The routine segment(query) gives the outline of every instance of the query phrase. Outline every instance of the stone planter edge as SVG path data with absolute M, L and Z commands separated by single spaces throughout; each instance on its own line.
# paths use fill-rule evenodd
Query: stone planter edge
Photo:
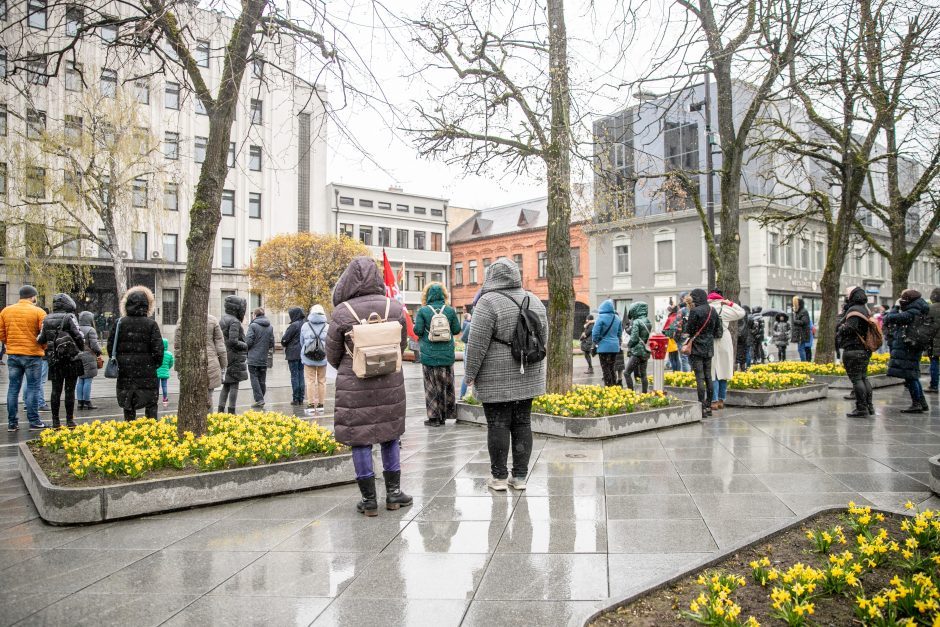
M 851 389 L 852 385 L 847 376 L 817 375 L 813 375 L 814 380 L 820 383 L 827 383 L 830 389 L 835 389 L 844 390 Z M 902 384 L 904 380 L 889 377 L 885 374 L 869 376 L 868 379 L 874 389 Z
M 930 466 L 930 483 L 929 487 L 934 494 L 940 495 L 940 454 L 932 457 L 928 459 Z
M 256 497 L 329 486 L 352 482 L 355 475 L 351 455 L 347 453 L 326 457 L 290 461 L 165 478 L 151 479 L 106 486 L 82 487 L 65 487 L 52 484 L 24 441 L 18 445 L 18 468 L 42 520 L 55 525 L 89 524 L 153 514 Z
M 829 387 L 828 383 L 814 383 L 808 385 L 781 390 L 736 390 L 728 389 L 728 395 L 725 404 L 729 407 L 747 407 L 752 408 L 775 407 L 818 400 L 826 398 Z M 687 400 L 691 400 L 696 396 L 697 392 L 695 388 L 688 387 L 666 386 L 663 390 L 668 393 Z

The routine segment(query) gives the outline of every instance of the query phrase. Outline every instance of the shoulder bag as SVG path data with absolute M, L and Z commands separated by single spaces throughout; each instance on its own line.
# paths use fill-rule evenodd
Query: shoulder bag
M 119 338 L 120 320 L 119 318 L 115 328 L 115 336 L 113 346 L 113 350 L 109 357 L 105 370 L 105 378 L 116 379 L 119 375 L 119 366 L 117 360 L 117 350 Z
M 691 354 L 693 342 L 708 325 L 710 321 L 710 317 L 713 309 L 709 305 L 709 311 L 705 321 L 697 332 L 680 348 L 680 353 L 687 356 Z

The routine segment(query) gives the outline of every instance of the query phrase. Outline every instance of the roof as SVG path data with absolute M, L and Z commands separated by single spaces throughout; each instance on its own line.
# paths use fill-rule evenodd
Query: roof
M 407 192 L 402 189 L 392 187 L 380 188 L 366 186 L 340 182 L 330 182 L 329 185 L 336 189 L 344 189 L 393 194 L 401 196 L 405 196 L 439 201 L 446 204 L 449 199 L 440 197 L 423 194 Z
M 449 242 L 460 242 L 525 230 L 547 227 L 547 197 L 537 198 L 482 210 L 456 228 L 451 231 Z

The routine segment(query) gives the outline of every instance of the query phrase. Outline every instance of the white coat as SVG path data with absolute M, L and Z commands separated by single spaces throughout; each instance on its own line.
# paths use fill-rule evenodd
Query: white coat
M 737 335 L 737 326 L 736 322 L 745 316 L 745 311 L 740 305 L 726 301 L 713 300 L 708 303 L 720 317 L 723 328 L 723 333 L 720 339 L 715 340 L 714 347 L 714 355 L 712 359 L 712 380 L 730 380 L 733 374 L 735 359 L 733 340 L 733 335 Z

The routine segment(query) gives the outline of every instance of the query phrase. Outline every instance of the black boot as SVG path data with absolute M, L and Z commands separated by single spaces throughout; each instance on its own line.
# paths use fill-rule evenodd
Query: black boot
M 53 416 L 52 419 L 52 426 L 55 430 L 56 429 L 60 428 L 61 424 L 58 416 Z
M 74 429 L 77 426 L 74 420 L 74 417 L 70 416 L 66 416 L 66 427 L 70 429 Z
M 365 479 L 361 479 L 357 480 L 358 485 L 363 498 L 356 506 L 358 511 L 368 517 L 372 517 L 377 516 L 377 500 L 375 482 L 375 476 Z
M 98 407 L 93 405 L 90 401 L 85 401 L 84 404 L 84 409 L 89 410 L 94 410 L 98 409 Z
M 233 414 L 231 415 L 236 415 L 236 409 L 233 405 L 233 407 L 228 407 L 226 413 Z M 220 414 L 222 412 L 221 408 L 220 410 Z
M 406 507 L 412 505 L 413 501 L 412 497 L 401 491 L 400 484 L 401 471 L 387 471 L 383 473 L 386 489 L 386 508 L 389 510 L 397 510 L 401 507 Z
M 856 400 L 856 395 L 854 391 L 854 390 L 849 394 L 842 397 L 846 400 Z
M 900 413 L 910 414 L 913 413 L 922 413 L 925 411 L 923 406 L 920 401 L 914 401 L 911 406 L 905 409 L 900 410 Z
M 217 409 L 217 413 L 221 413 L 219 414 L 225 413 L 225 406 L 223 405 L 219 405 Z
M 920 402 L 921 408 L 923 412 L 929 412 L 930 408 L 926 400 L 926 397 L 922 396 Z
M 81 410 L 85 409 L 85 401 L 82 400 L 78 400 L 77 403 L 77 409 Z

